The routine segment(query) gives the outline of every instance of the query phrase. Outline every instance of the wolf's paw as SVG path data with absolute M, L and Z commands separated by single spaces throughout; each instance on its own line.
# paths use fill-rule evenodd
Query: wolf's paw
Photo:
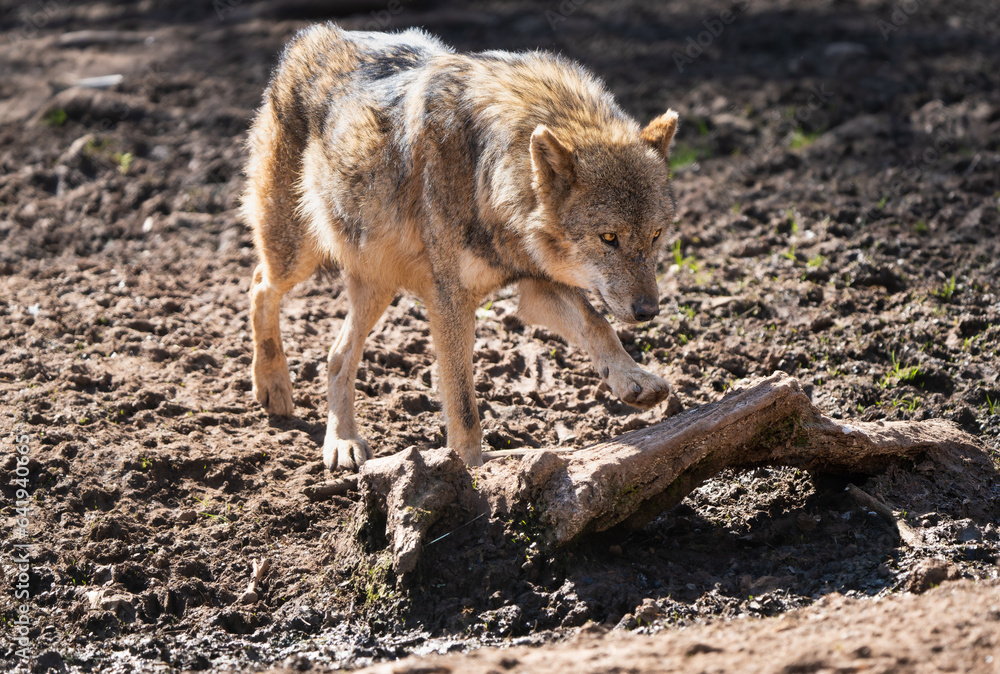
M 344 470 L 351 471 L 357 471 L 366 460 L 373 458 L 373 453 L 366 441 L 362 439 L 352 439 L 328 438 L 324 445 L 324 463 L 330 471 Z
M 667 398 L 671 392 L 670 383 L 658 376 L 647 372 L 639 368 L 635 368 L 624 371 L 618 372 L 610 372 L 606 378 L 612 392 L 622 400 L 630 405 L 642 408 L 648 408 L 653 406 Z
M 284 371 L 273 371 L 267 374 L 259 373 L 255 368 L 253 380 L 253 392 L 256 399 L 270 415 L 285 417 L 293 416 L 294 406 L 292 395 L 292 386 L 286 367 Z
M 469 447 L 451 447 L 465 463 L 469 468 L 482 466 L 484 462 L 481 445 L 477 444 Z

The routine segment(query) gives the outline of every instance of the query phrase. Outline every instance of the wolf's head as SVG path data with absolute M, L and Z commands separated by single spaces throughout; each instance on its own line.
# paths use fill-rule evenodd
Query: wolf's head
M 675 206 L 669 179 L 668 149 L 677 126 L 677 113 L 671 110 L 654 120 L 634 138 L 605 138 L 592 132 L 579 139 L 559 134 L 542 124 L 531 135 L 530 150 L 536 205 L 532 245 L 536 258 L 554 280 L 596 291 L 617 318 L 629 323 L 648 321 L 659 312 L 655 272 L 661 236 L 674 220 Z

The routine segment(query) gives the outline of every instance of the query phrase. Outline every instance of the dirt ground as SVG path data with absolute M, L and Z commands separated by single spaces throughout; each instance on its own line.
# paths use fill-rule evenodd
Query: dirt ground
M 415 577 L 398 586 L 382 552 L 353 544 L 357 493 L 324 472 L 319 453 L 325 427 L 325 356 L 347 312 L 339 280 L 315 278 L 292 291 L 281 313 L 298 409 L 293 420 L 269 419 L 251 398 L 247 292 L 255 253 L 237 214 L 246 128 L 283 43 L 302 25 L 332 18 L 351 28 L 424 26 L 461 50 L 542 48 L 561 51 L 597 72 L 640 122 L 673 106 L 683 119 L 672 157 L 680 213 L 662 253 L 661 314 L 650 324 L 618 330 L 634 359 L 673 382 L 683 409 L 720 399 L 737 381 L 783 370 L 797 376 L 813 402 L 836 419 L 945 419 L 974 435 L 1000 467 L 1000 20 L 990 2 L 829 0 L 633 1 L 322 2 L 0 0 L 0 395 L 2 555 L 0 662 L 5 670 L 96 672 L 380 669 L 376 671 L 1000 671 L 1000 479 L 962 480 L 922 460 L 872 476 L 812 475 L 780 468 L 721 474 L 636 534 L 586 539 L 572 548 L 531 558 L 511 522 L 480 520 L 458 528 L 432 529 Z M 656 422 L 668 408 L 640 412 L 611 398 L 581 351 L 514 319 L 516 293 L 502 290 L 477 312 L 476 381 L 486 441 L 492 448 L 581 446 Z M 406 295 L 395 301 L 369 338 L 357 385 L 359 423 L 379 455 L 444 444 L 433 354 L 422 305 Z M 851 481 L 920 533 L 920 545 L 901 543 L 891 526 L 844 489 Z M 243 601 L 255 559 L 271 563 L 254 603 Z M 96 88 L 72 85 L 84 78 L 120 75 Z M 27 588 L 17 559 L 30 557 Z M 25 658 L 18 621 L 27 622 Z

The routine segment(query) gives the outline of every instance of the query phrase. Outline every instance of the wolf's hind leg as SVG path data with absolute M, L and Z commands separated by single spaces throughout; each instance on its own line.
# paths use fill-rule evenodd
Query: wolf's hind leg
M 254 271 L 250 292 L 251 300 L 251 318 L 254 348 L 252 371 L 254 396 L 264 407 L 269 414 L 288 417 L 292 415 L 294 408 L 291 383 L 281 337 L 279 324 L 280 304 L 282 296 L 298 283 L 306 279 L 314 271 L 318 258 L 307 251 L 301 251 L 295 265 L 285 268 L 286 272 L 283 276 L 275 273 L 275 267 L 268 264 L 267 257 Z
M 354 409 L 355 379 L 358 365 L 363 352 L 363 345 L 371 329 L 390 303 L 395 294 L 395 289 L 381 287 L 348 275 L 346 281 L 350 310 L 336 341 L 330 350 L 328 360 L 329 387 L 328 392 L 329 407 L 327 431 L 324 444 L 324 462 L 329 470 L 343 469 L 355 470 L 373 455 L 368 443 L 360 437 L 356 426 Z
M 567 340 L 584 348 L 590 356 L 596 370 L 607 382 L 613 393 L 625 402 L 638 407 L 651 407 L 669 396 L 671 388 L 665 380 L 640 368 L 624 349 L 610 324 L 593 307 L 582 290 L 554 282 L 526 279 L 519 282 L 520 296 L 518 315 L 524 322 L 545 325 Z

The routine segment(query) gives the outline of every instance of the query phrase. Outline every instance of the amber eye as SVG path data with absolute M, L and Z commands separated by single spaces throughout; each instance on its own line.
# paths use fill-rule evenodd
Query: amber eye
M 653 240 L 654 242 L 661 236 L 662 232 L 662 228 L 656 230 L 653 236 Z
M 600 238 L 606 243 L 614 246 L 617 242 L 617 235 L 614 233 L 605 233 L 600 235 Z

